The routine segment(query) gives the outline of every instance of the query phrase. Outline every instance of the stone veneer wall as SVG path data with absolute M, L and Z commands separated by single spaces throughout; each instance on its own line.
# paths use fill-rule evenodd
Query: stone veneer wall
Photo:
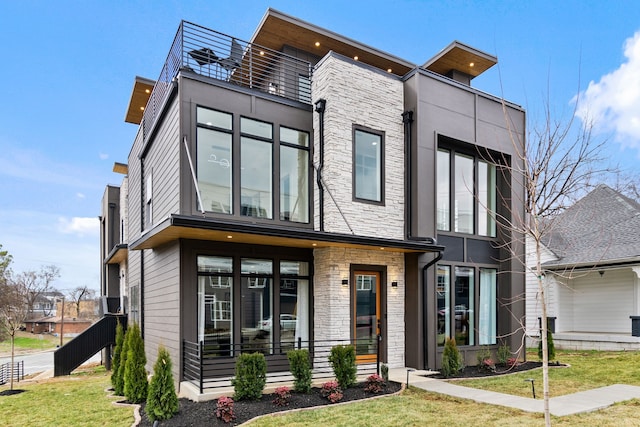
M 387 323 L 386 327 L 387 363 L 390 367 L 403 367 L 405 362 L 404 353 L 405 347 L 404 300 L 405 290 L 404 267 L 404 254 L 379 250 L 367 250 L 343 248 L 323 248 L 314 250 L 314 340 L 339 340 L 350 339 L 352 334 L 351 315 L 351 302 L 350 293 L 353 286 L 343 287 L 340 282 L 344 278 L 349 278 L 351 264 L 386 266 L 386 294 L 386 303 Z M 398 281 L 398 288 L 391 288 L 391 281 Z M 382 310 L 384 315 L 385 309 L 384 304 Z
M 396 76 L 374 69 L 345 57 L 331 53 L 321 60 L 316 66 L 313 77 L 312 90 L 314 101 L 323 98 L 327 101 L 325 113 L 325 137 L 323 179 L 325 188 L 324 203 L 324 231 L 399 239 L 405 239 L 404 206 L 404 133 L 402 120 L 403 106 L 403 84 Z M 363 126 L 372 130 L 384 132 L 384 205 L 353 201 L 353 125 Z M 318 168 L 319 154 L 319 115 L 314 113 L 314 165 Z M 315 188 L 315 228 L 319 229 L 318 189 L 314 179 Z

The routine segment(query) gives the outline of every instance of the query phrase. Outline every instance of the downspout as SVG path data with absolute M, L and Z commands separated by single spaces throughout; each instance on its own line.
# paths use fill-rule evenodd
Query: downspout
M 319 191 L 318 199 L 319 203 L 318 213 L 319 215 L 319 231 L 324 231 L 324 188 L 322 182 L 322 172 L 324 164 L 324 113 L 326 105 L 326 99 L 320 99 L 315 102 L 315 111 L 319 113 L 319 162 L 316 174 L 316 179 Z
M 423 351 L 423 355 L 424 359 L 423 361 L 425 370 L 428 366 L 427 359 L 427 355 L 428 347 L 427 342 L 426 311 L 428 298 L 427 293 L 427 272 L 428 268 L 435 264 L 442 259 L 443 255 L 443 251 L 438 251 L 437 255 L 434 259 L 429 262 L 422 268 L 423 284 L 423 308 L 424 318 Z
M 413 239 L 412 226 L 412 211 L 413 207 L 412 200 L 412 168 L 411 149 L 412 133 L 413 111 L 409 110 L 402 113 L 402 118 L 404 126 L 405 150 L 405 169 L 406 173 L 405 182 L 406 193 L 405 191 L 406 220 L 407 226 L 406 233 L 408 241 Z

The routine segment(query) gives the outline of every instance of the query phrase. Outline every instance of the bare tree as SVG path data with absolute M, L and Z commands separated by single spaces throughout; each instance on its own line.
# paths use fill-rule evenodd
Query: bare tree
M 2 245 L 0 245 L 0 308 L 5 306 L 9 303 L 8 299 L 8 295 L 4 292 L 7 282 L 9 276 L 11 272 L 10 267 L 12 260 L 12 256 L 6 250 L 2 250 Z M 0 327 L 0 341 L 4 341 L 8 336 L 7 331 L 4 327 Z M 4 322 L 1 318 L 0 322 Z
M 5 269 L 0 280 L 0 326 L 5 334 L 9 335 L 11 342 L 10 384 L 10 390 L 13 390 L 15 357 L 15 335 L 23 325 L 28 313 L 27 305 L 25 304 L 26 290 L 20 283 L 15 281 L 10 270 L 6 269 L 11 260 L 7 260 L 7 255 L 0 254 L 0 264 L 4 264 Z
M 592 123 L 587 121 L 580 124 L 575 122 L 575 110 L 569 120 L 553 119 L 548 102 L 545 105 L 545 116 L 543 122 L 531 130 L 526 141 L 519 140 L 515 131 L 511 132 L 514 146 L 520 161 L 512 163 L 525 166 L 505 168 L 505 172 L 513 179 L 524 183 L 524 200 L 520 201 L 525 207 L 523 216 L 516 210 L 509 211 L 509 216 L 499 216 L 497 219 L 505 229 L 523 237 L 531 243 L 533 259 L 528 262 L 524 260 L 526 270 L 530 272 L 537 278 L 538 292 L 542 318 L 540 336 L 542 344 L 543 385 L 545 424 L 551 426 L 549 406 L 549 368 L 547 334 L 547 309 L 545 276 L 550 272 L 545 271 L 542 261 L 542 253 L 544 246 L 544 240 L 552 231 L 555 217 L 569 207 L 598 183 L 597 179 L 613 171 L 604 162 L 602 155 L 605 141 L 595 141 L 592 137 Z M 511 256 L 519 256 L 512 249 Z
M 60 276 L 59 269 L 57 266 L 51 265 L 41 267 L 39 271 L 30 270 L 22 272 L 16 275 L 14 279 L 24 290 L 25 303 L 29 314 L 33 313 L 34 304 L 40 295 L 51 290 L 52 288 L 52 282 Z
M 82 285 L 84 286 L 79 286 L 67 292 L 70 300 L 74 303 L 76 310 L 76 317 L 81 318 L 81 302 L 90 300 L 94 298 L 95 294 L 95 290 L 90 288 L 86 285 Z

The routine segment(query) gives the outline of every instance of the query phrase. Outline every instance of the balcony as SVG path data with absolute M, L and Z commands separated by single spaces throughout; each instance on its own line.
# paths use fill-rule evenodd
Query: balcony
M 311 104 L 311 81 L 312 67 L 310 63 L 277 51 L 262 47 L 186 21 L 182 21 L 176 35 L 160 75 L 156 81 L 145 109 L 142 122 L 144 139 L 147 139 L 160 113 L 164 103 L 171 90 L 173 80 L 180 71 L 192 72 L 205 77 L 225 82 L 232 85 L 259 91 L 301 103 Z

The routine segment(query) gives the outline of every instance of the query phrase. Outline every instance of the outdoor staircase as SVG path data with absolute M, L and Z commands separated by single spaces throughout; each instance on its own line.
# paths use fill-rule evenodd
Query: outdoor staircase
M 127 315 L 121 315 L 107 314 L 79 335 L 54 352 L 54 376 L 68 375 L 75 369 L 94 355 L 106 347 L 115 344 L 116 327 L 118 320 L 126 329 L 127 321 Z

